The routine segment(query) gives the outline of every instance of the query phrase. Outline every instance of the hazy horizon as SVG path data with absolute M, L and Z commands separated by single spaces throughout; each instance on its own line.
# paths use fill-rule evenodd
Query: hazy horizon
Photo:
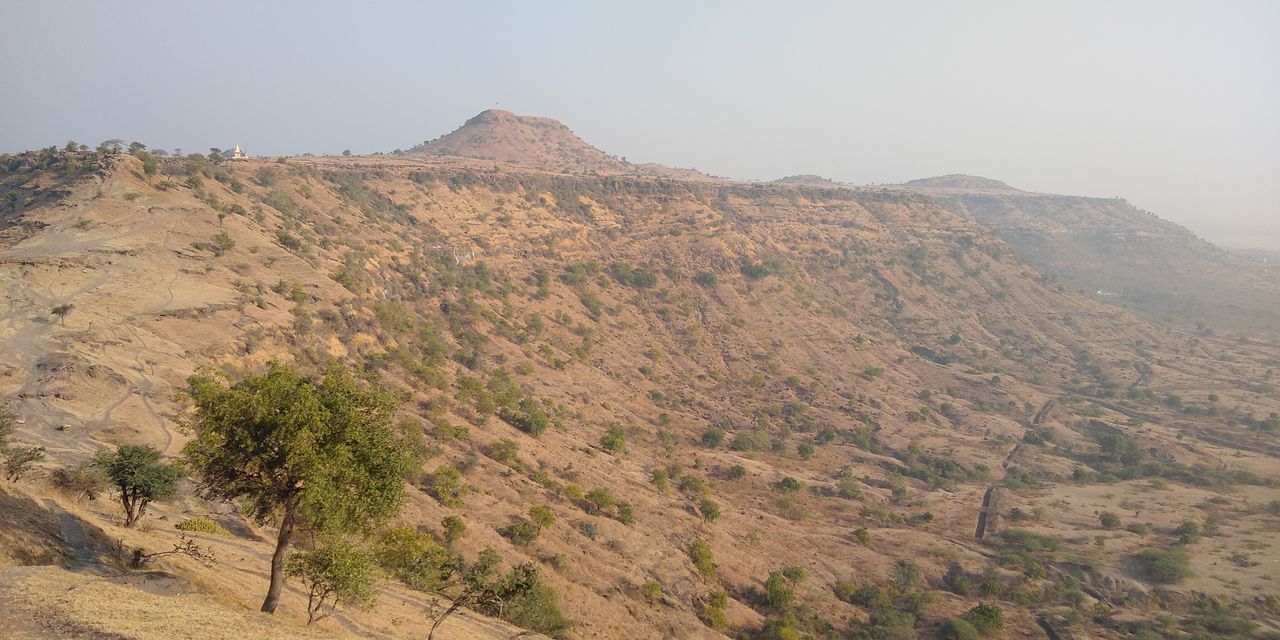
M 826 4 L 660 3 L 622 9 L 579 3 L 537 6 L 514 3 L 456 7 L 410 3 L 228 3 L 196 7 L 154 2 L 103 3 L 60 1 L 0 6 L 0 70 L 11 86 L 0 99 L 0 150 L 12 152 L 75 140 L 90 144 L 114 137 L 192 152 L 236 144 L 262 155 L 391 151 L 448 133 L 477 112 L 490 107 L 555 118 L 607 153 L 741 179 L 764 180 L 808 172 L 855 184 L 884 183 L 952 173 L 984 175 L 1027 190 L 1125 199 L 1223 245 L 1280 249 L 1280 121 L 1280 41 L 1280 5 L 1264 2 L 1184 3 L 1156 2 L 1094 3 L 1048 6 L 1014 2 Z

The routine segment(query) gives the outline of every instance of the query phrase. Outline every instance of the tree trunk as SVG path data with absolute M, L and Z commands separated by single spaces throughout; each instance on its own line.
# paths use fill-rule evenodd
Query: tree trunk
M 132 528 L 137 521 L 138 517 L 136 511 L 135 502 L 126 490 L 121 490 L 121 501 L 126 514 L 125 519 L 125 526 Z
M 461 607 L 461 602 L 454 602 L 451 606 L 434 621 L 429 631 L 428 640 L 433 640 L 437 629 L 445 620 L 448 617 Z
M 262 612 L 273 614 L 277 607 L 284 580 L 283 567 L 286 552 L 294 531 L 294 516 L 292 507 L 287 507 L 284 513 L 278 535 L 276 547 L 272 557 L 269 589 L 261 608 Z

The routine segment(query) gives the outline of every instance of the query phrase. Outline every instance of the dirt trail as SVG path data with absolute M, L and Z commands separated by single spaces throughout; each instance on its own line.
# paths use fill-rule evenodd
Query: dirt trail
M 1037 427 L 1041 426 L 1048 415 L 1056 405 L 1056 400 L 1051 398 L 1046 401 L 1038 412 L 1034 416 L 1031 422 L 1031 427 Z

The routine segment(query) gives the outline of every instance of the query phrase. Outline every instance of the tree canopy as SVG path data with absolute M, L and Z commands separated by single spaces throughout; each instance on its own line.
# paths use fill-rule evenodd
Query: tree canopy
M 238 502 L 259 524 L 279 519 L 280 529 L 273 558 L 271 585 L 261 610 L 273 613 L 279 596 L 284 555 L 296 527 L 320 534 L 368 533 L 399 511 L 404 494 L 404 480 L 416 460 L 415 449 L 409 436 L 392 425 L 392 418 L 399 402 L 388 392 L 374 385 L 362 383 L 343 367 L 334 366 L 318 377 L 303 376 L 284 364 L 272 363 L 265 374 L 249 376 L 229 386 L 217 374 L 199 373 L 188 379 L 193 413 L 189 423 L 195 437 L 185 448 L 188 462 L 210 495 Z
M 168 499 L 176 495 L 178 482 L 181 473 L 178 467 L 161 461 L 162 453 L 151 446 L 139 445 L 120 445 L 115 452 L 100 451 L 94 458 L 92 464 L 103 471 L 109 480 L 120 491 L 120 499 L 125 512 L 125 526 L 132 527 L 143 517 L 149 502 Z

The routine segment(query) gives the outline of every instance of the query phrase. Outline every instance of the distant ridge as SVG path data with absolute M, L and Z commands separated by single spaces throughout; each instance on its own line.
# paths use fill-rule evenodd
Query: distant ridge
M 978 176 L 958 174 L 939 176 L 912 180 L 899 185 L 906 188 L 921 189 L 947 189 L 1018 192 L 1022 191 L 1001 181 Z
M 488 109 L 469 119 L 458 129 L 433 141 L 425 142 L 410 149 L 409 153 L 475 158 L 523 166 L 564 171 L 614 171 L 626 166 L 622 162 L 611 157 L 601 150 L 585 142 L 559 121 L 550 118 L 518 115 L 504 110 Z
M 772 182 L 778 184 L 782 184 L 802 186 L 836 187 L 845 186 L 828 178 L 814 174 L 798 174 L 777 179 Z

